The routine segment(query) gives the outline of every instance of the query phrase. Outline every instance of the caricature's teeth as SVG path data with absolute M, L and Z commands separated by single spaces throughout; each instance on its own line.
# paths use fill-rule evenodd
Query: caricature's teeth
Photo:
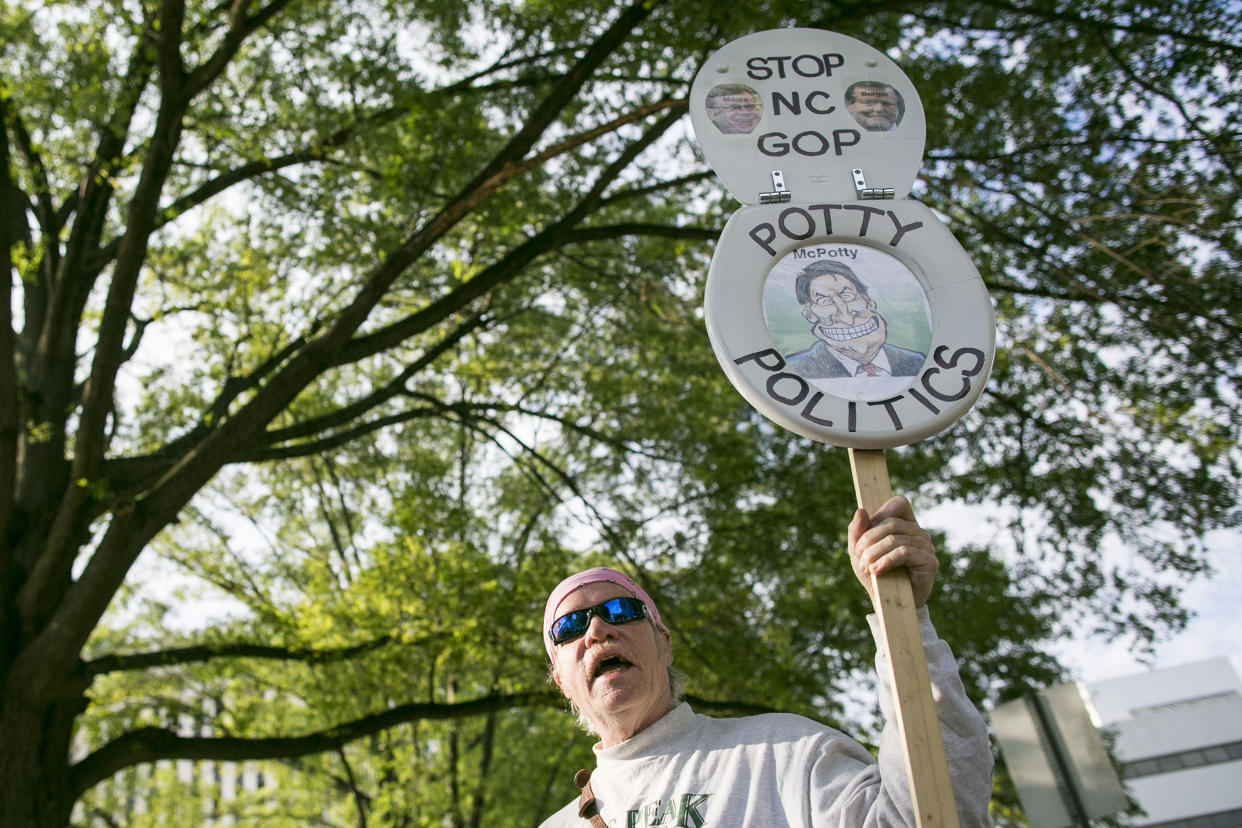
M 872 317 L 860 325 L 849 327 L 836 327 L 818 326 L 817 330 L 828 338 L 838 341 L 846 341 L 873 333 L 879 329 L 879 323 L 876 317 Z

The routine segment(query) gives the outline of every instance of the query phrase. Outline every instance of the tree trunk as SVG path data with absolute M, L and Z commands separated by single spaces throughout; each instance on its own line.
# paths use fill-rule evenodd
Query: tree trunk
M 80 683 L 71 688 L 63 685 L 51 698 L 32 698 L 23 691 L 27 683 L 17 676 L 9 676 L 0 705 L 0 824 L 6 828 L 62 828 L 68 824 L 73 804 L 69 781 L 69 760 L 73 721 L 86 704 Z

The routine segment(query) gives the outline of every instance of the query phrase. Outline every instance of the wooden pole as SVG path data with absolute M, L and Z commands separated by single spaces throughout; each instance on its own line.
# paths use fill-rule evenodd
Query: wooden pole
M 891 670 L 889 677 L 918 828 L 958 828 L 958 821 L 947 764 L 909 578 L 905 568 L 872 576 L 873 595 Z M 883 450 L 861 450 L 850 448 L 849 453 L 858 506 L 872 515 L 893 495 Z

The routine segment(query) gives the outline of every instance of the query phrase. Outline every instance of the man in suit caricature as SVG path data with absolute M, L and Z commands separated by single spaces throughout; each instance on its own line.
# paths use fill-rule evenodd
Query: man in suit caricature
M 795 296 L 818 341 L 809 348 L 789 355 L 786 362 L 790 370 L 808 379 L 835 378 L 857 378 L 861 384 L 871 377 L 916 376 L 924 364 L 925 354 L 887 344 L 887 324 L 862 282 L 849 266 L 832 260 L 820 260 L 810 264 L 796 275 Z

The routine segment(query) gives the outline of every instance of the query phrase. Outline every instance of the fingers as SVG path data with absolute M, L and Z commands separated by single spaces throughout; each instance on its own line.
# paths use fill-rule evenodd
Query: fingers
M 871 576 L 905 567 L 911 580 L 916 606 L 921 606 L 930 595 L 938 563 L 929 533 L 918 525 L 909 501 L 902 497 L 895 497 L 883 504 L 872 517 L 862 510 L 857 511 L 847 531 L 851 563 L 856 575 L 870 594 L 871 590 Z
M 866 511 L 858 508 L 847 529 L 848 551 L 854 573 L 874 603 L 875 597 L 873 593 L 872 580 L 868 568 L 868 564 L 864 564 L 860 556 L 866 547 L 860 542 L 865 532 L 870 528 L 870 519 Z
M 855 547 L 859 539 L 871 526 L 871 521 L 866 511 L 860 508 L 856 511 L 852 520 L 847 529 L 847 535 L 849 547 L 852 555 Z
M 929 553 L 934 556 L 929 534 L 918 525 L 909 502 L 906 498 L 898 496 L 892 498 L 880 507 L 872 517 L 863 509 L 857 510 L 848 528 L 847 534 L 851 555 L 869 566 L 879 563 L 880 559 L 894 554 L 903 561 L 909 561 L 912 555 L 919 558 L 918 553 Z M 881 571 L 904 564 L 895 562 L 882 567 Z
M 893 518 L 917 524 L 912 505 L 908 499 L 902 496 L 894 496 L 884 503 L 875 513 L 871 522 L 878 522 L 888 518 Z
M 871 573 L 879 573 L 903 566 L 928 566 L 934 571 L 937 565 L 933 547 L 926 533 L 918 534 L 885 533 L 876 535 L 875 531 L 869 531 L 863 537 L 857 548 L 856 558 L 859 568 Z M 877 531 L 884 532 L 886 527 L 877 527 Z

